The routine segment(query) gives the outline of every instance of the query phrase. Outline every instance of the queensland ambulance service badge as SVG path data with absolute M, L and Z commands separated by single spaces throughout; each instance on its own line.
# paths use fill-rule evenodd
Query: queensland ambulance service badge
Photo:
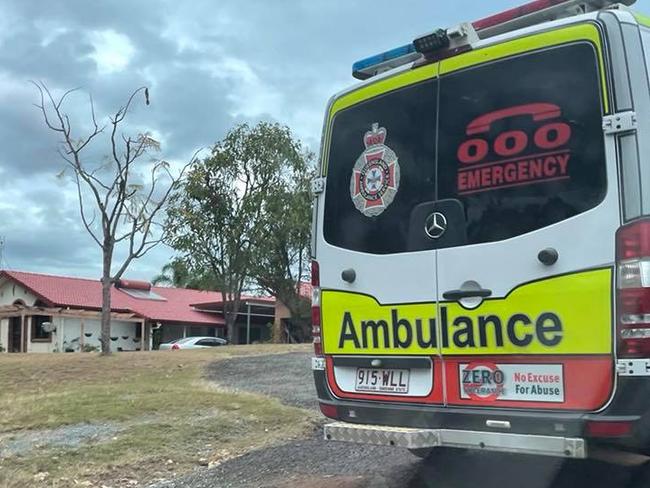
M 371 130 L 365 133 L 364 138 L 365 149 L 355 162 L 350 183 L 350 192 L 352 200 L 356 208 L 367 217 L 378 216 L 392 203 L 399 188 L 400 176 L 400 171 L 397 154 L 384 144 L 388 132 L 377 123 L 373 123 Z

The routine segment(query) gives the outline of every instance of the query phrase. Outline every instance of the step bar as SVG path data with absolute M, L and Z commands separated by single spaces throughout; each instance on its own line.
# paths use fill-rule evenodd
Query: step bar
M 423 429 L 354 424 L 342 422 L 334 422 L 324 426 L 324 436 L 326 440 L 401 447 L 411 449 L 439 447 L 451 447 L 503 452 L 530 454 L 568 458 L 587 458 L 585 439 L 547 436 L 460 430 L 440 429 Z

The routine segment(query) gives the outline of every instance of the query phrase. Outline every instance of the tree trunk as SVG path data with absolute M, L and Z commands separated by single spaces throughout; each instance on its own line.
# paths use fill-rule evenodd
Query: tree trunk
M 298 272 L 296 283 L 296 293 L 300 298 L 301 284 L 302 280 L 303 256 L 302 249 L 299 253 Z
M 230 344 L 235 344 L 235 335 L 236 331 L 235 326 L 237 317 L 237 313 L 229 312 L 225 314 L 227 333 L 227 338 Z
M 110 259 L 105 256 L 104 258 L 102 280 L 102 302 L 101 325 L 101 336 L 100 334 L 101 351 L 102 355 L 109 355 L 111 352 L 111 342 L 110 338 L 111 334 L 111 288 L 112 286 L 110 274 Z

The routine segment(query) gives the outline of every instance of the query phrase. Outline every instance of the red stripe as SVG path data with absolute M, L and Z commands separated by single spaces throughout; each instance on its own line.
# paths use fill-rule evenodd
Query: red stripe
M 477 358 L 473 356 L 457 357 L 448 357 L 443 360 L 446 373 L 447 401 L 450 406 L 466 406 L 471 407 L 484 406 L 504 408 L 594 411 L 605 405 L 611 396 L 614 384 L 614 365 L 610 355 L 579 356 L 520 356 L 501 357 L 489 356 L 489 360 L 497 364 L 562 364 L 564 368 L 564 403 L 524 401 L 465 399 L 461 398 L 460 389 L 459 364 L 474 362 Z M 434 367 L 433 391 L 426 397 L 416 397 L 385 395 L 360 394 L 344 392 L 336 385 L 332 356 L 326 358 L 328 383 L 333 393 L 339 398 L 438 405 L 443 404 L 442 377 L 443 362 L 437 356 L 431 357 Z
M 566 0 L 536 0 L 526 4 L 513 8 L 491 16 L 472 22 L 473 27 L 478 31 L 501 24 L 514 19 L 566 2 Z

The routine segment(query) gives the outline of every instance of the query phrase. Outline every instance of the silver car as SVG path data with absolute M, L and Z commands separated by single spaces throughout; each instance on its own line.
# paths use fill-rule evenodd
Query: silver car
M 170 342 L 160 344 L 159 349 L 162 350 L 196 349 L 201 349 L 225 345 L 229 342 L 225 339 L 216 337 L 186 337 Z

